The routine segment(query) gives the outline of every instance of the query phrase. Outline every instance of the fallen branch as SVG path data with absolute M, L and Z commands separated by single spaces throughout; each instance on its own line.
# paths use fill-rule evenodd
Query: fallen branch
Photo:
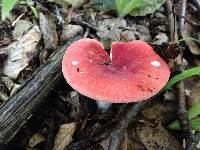
M 62 78 L 61 65 L 62 58 L 67 46 L 72 42 L 80 38 L 80 36 L 75 36 L 74 38 L 68 41 L 67 42 L 63 47 L 59 48 L 56 52 L 52 54 L 45 64 L 38 68 L 32 76 L 32 77 L 25 82 L 15 94 L 11 97 L 9 101 L 2 106 L 0 108 L 0 145 L 7 144 L 15 135 L 19 130 L 29 119 L 41 104 L 45 102 L 45 98 L 51 91 L 56 85 L 61 78 Z

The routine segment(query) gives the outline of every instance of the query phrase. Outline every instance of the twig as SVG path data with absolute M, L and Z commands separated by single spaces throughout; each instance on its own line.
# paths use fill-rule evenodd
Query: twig
M 71 20 L 71 23 L 74 24 L 82 26 L 85 28 L 89 28 L 91 31 L 96 32 L 97 32 L 96 28 L 92 25 L 89 23 L 82 21 Z
M 186 6 L 187 0 L 181 0 L 181 16 L 182 16 L 184 17 L 180 17 L 179 24 L 179 31 L 181 35 L 184 25 L 185 19 L 186 10 Z
M 173 8 L 173 4 L 171 0 L 167 0 L 166 3 L 166 7 L 168 15 L 169 23 L 170 37 L 171 41 L 177 41 L 178 39 L 177 29 L 176 24 L 176 20 L 174 10 Z
M 200 25 L 199 23 L 195 22 L 194 22 L 190 20 L 186 17 L 184 16 L 179 15 L 181 14 L 175 13 L 176 15 L 182 18 L 184 18 L 185 22 L 186 22 L 195 27 L 199 27 Z
M 18 21 L 19 20 L 23 17 L 25 13 L 23 13 L 18 17 L 17 18 L 12 24 L 13 27 Z
M 186 142 L 186 144 L 189 138 L 189 124 L 187 114 L 185 98 L 185 92 L 184 83 L 185 82 L 181 81 L 177 84 L 178 94 L 179 106 L 178 113 L 179 121 L 181 125 L 184 138 L 185 138 Z M 171 0 L 167 0 L 166 2 L 166 6 L 168 14 L 169 19 L 170 31 L 170 38 L 173 43 L 174 43 L 174 39 L 176 42 L 178 39 L 178 35 L 176 25 L 176 20 L 175 13 L 173 8 L 173 4 Z M 185 9 L 187 8 L 184 8 L 186 4 L 186 0 L 182 0 L 182 6 L 181 11 L 184 11 L 180 14 L 185 16 Z M 181 24 L 181 29 L 183 28 L 184 24 L 184 19 L 181 21 L 183 22 L 179 22 L 179 26 Z
M 189 122 L 187 114 L 186 105 L 185 90 L 184 85 L 184 81 L 180 81 L 177 85 L 178 92 L 179 106 L 178 113 L 178 117 L 182 131 L 184 139 L 185 138 L 187 144 L 187 140 L 189 135 Z
M 121 118 L 121 119 L 117 125 L 116 129 L 111 133 L 111 138 L 109 144 L 109 149 L 111 150 L 120 149 L 120 146 L 124 138 L 129 124 L 135 121 L 136 117 L 138 113 L 143 107 L 147 102 L 146 101 L 142 101 L 134 104 L 129 104 L 124 107 L 122 112 L 120 112 L 120 114 L 119 118 Z

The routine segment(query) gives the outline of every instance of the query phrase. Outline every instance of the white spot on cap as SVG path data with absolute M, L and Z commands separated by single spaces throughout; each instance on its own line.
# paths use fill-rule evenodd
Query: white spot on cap
M 151 65 L 155 66 L 156 67 L 160 66 L 160 62 L 156 61 L 151 61 Z
M 145 82 L 147 81 L 143 80 L 141 81 Z
M 72 65 L 78 65 L 78 62 L 76 61 L 72 61 Z
M 127 79 L 123 79 L 121 80 L 125 80 Z
M 88 61 L 91 63 L 92 61 L 93 60 Z
M 85 72 L 80 72 L 82 74 Z

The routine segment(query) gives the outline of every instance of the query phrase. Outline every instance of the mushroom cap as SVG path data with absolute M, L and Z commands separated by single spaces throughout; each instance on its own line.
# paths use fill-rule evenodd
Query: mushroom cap
M 96 39 L 83 38 L 71 44 L 67 49 L 64 55 L 62 63 L 62 70 L 65 78 L 69 85 L 81 94 L 93 99 L 98 100 L 105 101 L 113 103 L 123 103 L 140 101 L 145 100 L 151 97 L 160 91 L 167 82 L 169 78 L 170 74 L 170 70 L 165 62 L 158 54 L 153 51 L 152 47 L 145 42 L 140 40 L 137 40 L 129 42 L 113 42 L 111 47 L 111 53 L 110 57 L 104 49 L 102 45 Z

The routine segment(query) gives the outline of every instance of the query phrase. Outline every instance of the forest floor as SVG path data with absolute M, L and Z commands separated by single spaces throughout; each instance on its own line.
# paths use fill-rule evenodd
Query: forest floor
M 120 19 L 116 15 L 115 11 L 102 11 L 95 9 L 95 0 L 74 0 L 73 6 L 66 4 L 65 0 L 56 1 L 52 0 L 36 0 L 31 4 L 16 4 L 7 18 L 0 22 L 0 110 L 20 89 L 22 84 L 29 81 L 35 75 L 34 72 L 48 63 L 48 58 L 56 53 L 72 38 L 78 35 L 85 37 L 99 40 L 109 54 L 111 42 L 116 41 L 123 41 L 142 40 L 146 42 L 165 60 L 169 67 L 171 72 L 171 77 L 189 68 L 200 66 L 200 45 L 197 41 L 200 40 L 200 22 L 199 18 L 200 14 L 200 4 L 198 0 L 189 1 L 185 4 L 181 1 L 174 1 L 168 0 L 158 9 L 154 12 L 145 16 L 138 16 L 136 17 L 128 15 Z M 118 104 L 113 104 L 106 112 L 102 112 L 97 106 L 96 101 L 90 99 L 80 94 L 68 85 L 63 76 L 60 77 L 57 85 L 52 89 L 48 93 L 39 105 L 30 110 L 31 114 L 23 120 L 25 124 L 19 125 L 19 130 L 8 139 L 7 144 L 4 145 L 4 149 L 52 150 L 50 149 L 59 150 L 67 149 L 74 150 L 108 150 L 126 149 L 130 150 L 145 149 L 151 150 L 158 149 L 167 149 L 174 150 L 187 148 L 188 149 L 200 149 L 200 133 L 196 130 L 191 130 L 188 123 L 187 110 L 200 99 L 200 76 L 196 75 L 181 81 L 169 89 L 150 99 L 138 103 Z M 170 129 L 168 125 L 173 121 L 178 119 L 182 124 L 182 129 L 176 130 Z M 37 11 L 37 15 L 33 13 L 30 5 L 34 7 Z M 2 128 L 2 122 L 3 118 L 0 118 L 0 131 Z M 185 14 L 181 8 L 181 7 L 187 9 Z M 21 109 L 27 107 L 20 104 Z M 189 37 L 197 40 L 188 40 Z M 1 117 L 4 112 L 0 112 Z M 12 115 L 18 116 L 14 112 Z

